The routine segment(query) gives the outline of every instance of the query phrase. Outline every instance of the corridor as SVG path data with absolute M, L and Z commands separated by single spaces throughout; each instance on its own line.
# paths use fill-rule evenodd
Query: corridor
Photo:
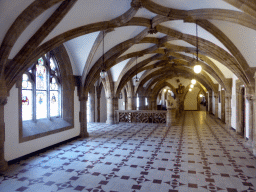
M 175 126 L 167 127 L 160 124 L 120 124 L 110 125 L 99 123 L 88 124 L 90 137 L 86 139 L 77 139 L 26 159 L 9 166 L 9 170 L 0 176 L 0 190 L 5 192 L 18 191 L 32 192 L 37 191 L 87 191 L 91 192 L 102 191 L 119 191 L 123 192 L 136 191 L 147 192 L 151 191 L 172 192 L 185 191 L 183 192 L 224 191 L 232 192 L 241 191 L 256 191 L 256 160 L 249 148 L 243 147 L 244 140 L 234 132 L 225 130 L 224 125 L 211 116 L 202 111 L 195 112 L 187 111 Z

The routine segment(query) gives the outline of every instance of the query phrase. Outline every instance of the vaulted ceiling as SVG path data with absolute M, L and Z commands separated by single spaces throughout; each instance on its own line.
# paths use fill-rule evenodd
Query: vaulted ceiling
M 256 64 L 256 5 L 255 1 L 231 0 L 178 0 L 92 0 L 50 0 L 46 1 L 34 0 L 0 0 L 0 60 L 1 78 L 4 78 L 9 89 L 13 86 L 18 77 L 41 55 L 63 44 L 71 61 L 74 75 L 82 76 L 83 86 L 87 88 L 97 82 L 103 65 L 102 59 L 103 51 L 103 33 L 104 35 L 104 48 L 105 66 L 108 71 L 109 79 L 115 83 L 114 91 L 118 93 L 137 74 L 140 79 L 139 86 L 153 89 L 157 82 L 163 81 L 177 87 L 175 79 L 179 79 L 186 86 L 191 78 L 196 78 L 205 89 L 216 91 L 215 84 L 219 84 L 230 93 L 230 88 L 226 79 L 236 77 L 246 86 L 254 86 L 254 75 Z M 195 76 L 192 68 L 196 57 L 196 23 L 198 24 L 199 60 L 203 69 L 202 73 Z

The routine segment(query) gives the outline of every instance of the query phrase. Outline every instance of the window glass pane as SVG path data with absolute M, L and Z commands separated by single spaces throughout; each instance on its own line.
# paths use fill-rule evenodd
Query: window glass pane
M 22 83 L 22 89 L 32 89 L 32 85 L 30 81 L 29 80 L 28 76 L 25 74 L 23 74 Z
M 32 97 L 33 99 L 32 94 L 32 90 L 22 90 L 22 119 L 23 121 L 28 120 L 32 120 L 32 106 L 33 104 Z
M 56 67 L 54 62 L 52 58 L 50 58 L 50 66 L 51 70 L 55 71 Z
M 50 85 L 50 90 L 58 90 L 58 85 L 55 78 L 52 78 L 52 83 Z
M 58 97 L 59 99 L 58 91 L 50 91 L 50 116 L 59 116 L 59 101 Z
M 43 58 L 39 58 L 38 60 L 38 64 L 41 65 L 45 64 L 44 63 L 44 62 Z
M 46 90 L 46 70 L 45 66 L 41 65 L 36 65 L 36 89 L 45 90 Z
M 36 119 L 46 118 L 47 116 L 47 108 L 46 91 L 36 91 Z

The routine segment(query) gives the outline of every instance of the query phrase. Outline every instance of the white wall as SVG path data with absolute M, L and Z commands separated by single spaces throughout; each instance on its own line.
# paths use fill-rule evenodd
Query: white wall
M 200 90 L 200 89 L 196 87 L 195 86 L 191 92 L 189 91 L 186 96 L 184 103 L 184 110 L 197 110 L 197 97 Z
M 246 138 L 249 138 L 249 102 L 246 98 L 245 100 L 245 129 L 246 135 L 245 133 Z M 247 89 L 246 88 L 245 92 L 246 90 L 245 95 L 247 95 Z
M 77 90 L 75 88 L 74 99 L 74 128 L 69 130 L 54 134 L 22 143 L 19 143 L 19 127 L 18 120 L 19 122 L 18 113 L 18 88 L 14 86 L 10 91 L 10 95 L 8 98 L 8 102 L 5 106 L 4 111 L 5 109 L 5 115 L 4 119 L 5 123 L 5 148 L 4 152 L 5 160 L 9 161 L 28 154 L 44 148 L 77 136 L 80 134 L 80 126 L 79 117 L 80 105 L 77 94 Z
M 231 106 L 231 127 L 235 129 L 237 129 L 236 120 L 236 109 L 237 105 L 236 100 L 236 82 L 237 78 L 234 74 L 233 76 L 232 81 L 232 91 Z
M 212 104 L 213 114 L 215 114 L 215 97 L 214 96 L 215 94 L 212 90 Z
M 121 110 L 125 110 L 125 105 L 123 105 L 124 100 L 124 96 L 122 99 L 118 99 L 118 109 Z
M 218 101 L 218 117 L 221 118 L 221 107 L 222 103 L 219 103 Z M 221 86 L 220 84 L 218 89 L 220 92 L 220 98 L 219 98 L 221 101 Z
M 104 122 L 105 123 L 107 119 L 107 111 L 106 100 L 104 88 L 102 88 L 101 92 L 100 107 L 100 122 Z

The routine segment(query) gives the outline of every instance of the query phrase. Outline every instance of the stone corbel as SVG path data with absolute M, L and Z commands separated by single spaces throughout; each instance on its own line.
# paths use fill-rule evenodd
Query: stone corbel
M 136 9 L 140 9 L 142 6 L 142 4 L 140 0 L 132 0 L 131 4 L 131 8 L 132 7 Z
M 0 105 L 6 105 L 7 103 L 7 96 L 6 98 L 2 97 L 2 99 L 0 96 Z

